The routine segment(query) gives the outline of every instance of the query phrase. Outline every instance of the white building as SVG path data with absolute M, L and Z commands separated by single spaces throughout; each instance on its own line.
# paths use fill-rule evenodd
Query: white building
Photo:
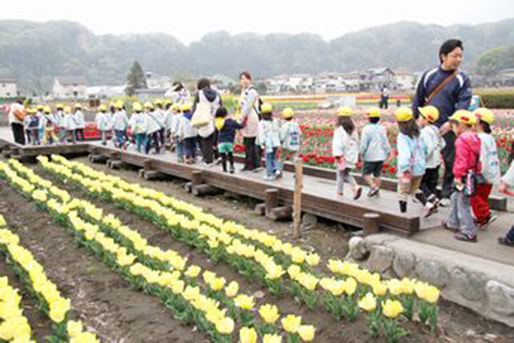
M 395 75 L 395 79 L 396 85 L 398 89 L 408 90 L 412 90 L 416 86 L 415 83 L 415 75 L 405 70 L 396 70 L 394 71 Z
M 56 98 L 83 98 L 87 97 L 87 81 L 85 77 L 79 76 L 58 76 L 54 78 L 54 83 L 52 89 L 52 95 Z
M 17 96 L 17 83 L 15 79 L 5 78 L 0 78 L 0 98 L 8 98 Z

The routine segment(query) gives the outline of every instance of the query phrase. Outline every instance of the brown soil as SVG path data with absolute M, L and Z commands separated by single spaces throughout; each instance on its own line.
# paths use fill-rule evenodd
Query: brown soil
M 131 290 L 119 276 L 102 265 L 83 248 L 77 248 L 67 232 L 52 221 L 47 214 L 36 211 L 33 205 L 1 181 L 0 186 L 0 213 L 4 214 L 12 230 L 16 229 L 26 247 L 33 251 L 65 295 L 72 299 L 73 307 L 85 323 L 96 330 L 101 337 L 108 341 L 139 342 L 143 341 L 178 342 L 199 342 L 205 340 L 205 336 L 177 323 L 156 299 Z M 104 208 L 104 213 L 114 213 L 126 224 L 137 230 L 154 245 L 175 250 L 188 257 L 190 262 L 212 270 L 230 280 L 237 280 L 244 292 L 259 295 L 259 304 L 269 301 L 277 304 L 282 312 L 302 315 L 303 321 L 315 325 L 317 329 L 317 342 L 366 342 L 385 341 L 383 337 L 378 340 L 372 339 L 368 333 L 366 319 L 362 315 L 353 323 L 335 321 L 332 317 L 323 311 L 312 311 L 296 303 L 287 295 L 279 299 L 268 296 L 259 285 L 247 281 L 225 264 L 213 265 L 201 254 L 174 240 L 160 229 L 152 224 L 111 204 L 94 200 L 97 206 Z M 290 240 L 290 223 L 272 222 L 253 213 L 254 202 L 242 197 L 226 195 L 213 197 L 197 198 L 185 192 L 184 182 L 179 180 L 151 181 L 141 180 L 133 170 L 111 170 L 102 165 L 89 165 L 95 168 L 114 174 L 149 187 L 161 190 L 179 199 L 193 203 L 218 216 L 240 222 L 251 228 L 267 229 L 286 240 Z M 441 306 L 439 331 L 437 336 L 432 336 L 424 326 L 410 323 L 403 323 L 410 335 L 403 341 L 416 342 L 485 342 L 486 335 L 495 342 L 508 342 L 514 340 L 513 330 L 503 325 L 488 321 L 464 308 L 442 301 Z M 349 234 L 339 226 L 328 223 L 318 223 L 315 229 L 309 231 L 296 243 L 306 247 L 313 247 L 324 257 L 336 256 L 341 258 L 346 255 Z M 78 198 L 89 198 L 84 192 L 75 187 L 58 183 L 58 187 L 65 188 Z M 34 167 L 43 177 L 51 178 L 38 167 Z M 81 162 L 88 163 L 86 158 L 80 158 Z

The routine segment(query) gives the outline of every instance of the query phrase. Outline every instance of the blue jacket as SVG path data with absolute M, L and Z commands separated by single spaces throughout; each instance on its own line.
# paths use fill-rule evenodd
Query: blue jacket
M 420 138 L 412 138 L 400 132 L 397 138 L 397 147 L 398 151 L 397 166 L 397 174 L 401 177 L 407 170 L 414 176 L 421 176 L 424 174 L 426 165 L 426 156 L 425 154 L 426 148 L 423 142 Z
M 244 127 L 235 120 L 230 118 L 225 120 L 223 126 L 219 132 L 219 134 L 218 139 L 219 143 L 234 143 L 235 138 L 236 130 L 241 129 Z
M 449 71 L 445 71 L 439 66 L 423 74 L 418 84 L 416 93 L 413 102 L 412 107 L 415 117 L 418 118 L 419 114 L 418 108 L 423 106 L 430 105 L 437 107 L 440 113 L 439 119 L 435 124 L 439 127 L 444 124 L 455 111 L 461 109 L 467 109 L 471 103 L 472 93 L 470 79 L 466 73 L 458 71 L 456 76 L 435 95 L 431 100 L 429 105 L 426 101 L 435 88 L 445 80 L 453 72 Z

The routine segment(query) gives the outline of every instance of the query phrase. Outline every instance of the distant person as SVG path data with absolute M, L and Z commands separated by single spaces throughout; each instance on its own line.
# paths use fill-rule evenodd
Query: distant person
M 381 179 L 380 179 L 385 160 L 387 160 L 391 152 L 390 144 L 387 137 L 387 133 L 385 128 L 379 124 L 381 114 L 379 108 L 371 108 L 367 110 L 367 115 L 369 122 L 362 130 L 359 147 L 359 151 L 363 164 L 362 173 L 364 179 L 369 186 L 369 190 L 366 196 L 371 197 L 379 195 L 381 183 Z
M 101 144 L 103 145 L 107 145 L 107 136 L 108 132 L 112 129 L 112 123 L 111 118 L 108 112 L 107 111 L 107 106 L 103 104 L 99 106 L 99 111 L 96 115 L 95 118 L 96 128 L 100 131 L 101 139 Z
M 192 103 L 184 103 L 181 108 L 182 113 L 179 126 L 180 131 L 179 136 L 179 140 L 183 143 L 184 149 L 184 162 L 187 164 L 194 164 L 196 161 L 196 154 L 197 146 L 196 147 L 197 130 L 191 125 L 192 113 Z
M 126 139 L 127 135 L 127 130 L 129 126 L 129 121 L 125 111 L 124 105 L 122 101 L 117 101 L 115 105 L 116 105 L 116 111 L 112 118 L 114 133 L 114 139 L 115 137 L 114 143 L 115 147 L 120 148 L 126 149 L 127 145 Z
M 292 108 L 285 108 L 282 113 L 283 122 L 280 129 L 280 138 L 282 150 L 280 155 L 281 157 L 280 166 L 281 172 L 284 168 L 284 164 L 287 158 L 288 159 L 293 162 L 294 162 L 298 156 L 300 150 L 301 144 L 301 131 L 300 126 L 298 122 L 294 120 L 294 112 Z
M 243 127 L 241 131 L 243 136 L 243 143 L 245 150 L 245 159 L 242 171 L 248 171 L 260 169 L 260 153 L 258 148 L 262 143 L 258 141 L 259 127 L 260 101 L 258 91 L 252 83 L 252 75 L 248 72 L 242 72 L 240 75 L 240 85 L 242 89 L 240 100 L 241 115 L 239 120 Z
M 227 158 L 230 165 L 230 172 L 232 175 L 235 171 L 234 164 L 234 156 L 233 158 L 235 136 L 238 129 L 242 129 L 242 125 L 232 118 L 228 118 L 228 113 L 225 107 L 219 107 L 216 112 L 215 117 L 216 117 L 215 122 L 216 128 L 219 133 L 219 138 L 218 151 L 221 157 L 221 161 L 223 172 L 227 172 Z
M 14 141 L 19 144 L 25 145 L 24 119 L 26 114 L 25 109 L 23 105 L 23 98 L 18 98 L 15 103 L 10 106 L 9 114 L 8 116 L 11 127 L 13 134 Z
M 56 124 L 55 114 L 53 114 L 52 115 L 50 106 L 45 106 L 44 111 L 44 131 L 43 144 L 54 144 L 58 141 L 57 137 L 55 133 L 55 122 Z
M 332 145 L 332 153 L 335 159 L 336 165 L 336 192 L 337 196 L 343 196 L 344 182 L 348 182 L 353 188 L 353 200 L 359 199 L 363 188 L 359 186 L 351 172 L 355 167 L 358 161 L 359 153 L 359 135 L 352 119 L 353 111 L 350 107 L 343 107 L 338 109 L 337 118 L 334 131 Z
M 190 95 L 188 90 L 187 89 L 181 82 L 175 81 L 172 86 L 171 98 L 174 104 L 175 103 L 181 105 L 189 102 L 190 100 Z
M 24 125 L 27 135 L 27 139 L 29 143 L 30 144 L 35 145 L 39 145 L 39 129 L 38 131 L 39 123 L 39 117 L 36 115 L 37 111 L 33 108 L 29 108 L 26 113 L 27 113 L 24 118 Z
M 146 145 L 147 133 L 146 135 L 148 122 L 146 115 L 143 112 L 143 106 L 138 102 L 134 102 L 132 105 L 133 112 L 130 119 L 129 123 L 135 143 L 137 152 L 141 153 Z
M 389 91 L 388 87 L 386 86 L 384 86 L 381 90 L 381 95 L 380 108 L 388 109 Z
M 439 57 L 440 65 L 437 67 L 425 72 L 420 79 L 417 88 L 413 101 L 412 108 L 416 118 L 419 118 L 419 108 L 429 105 L 437 107 L 441 116 L 435 124 L 439 129 L 446 143 L 445 147 L 442 152 L 445 168 L 443 179 L 442 194 L 442 199 L 441 204 L 447 206 L 449 203 L 450 196 L 453 191 L 453 162 L 455 158 L 455 145 L 456 135 L 451 129 L 448 119 L 452 114 L 461 109 L 468 109 L 472 96 L 471 86 L 469 77 L 463 72 L 458 70 L 463 58 L 463 45 L 461 41 L 456 39 L 451 39 L 444 42 L 439 49 Z
M 77 103 L 74 107 L 74 111 L 73 118 L 75 122 L 75 130 L 76 140 L 79 141 L 85 141 L 84 131 L 86 126 L 86 124 L 83 112 L 83 108 L 81 104 Z
M 261 115 L 261 119 L 258 124 L 258 133 L 262 150 L 264 151 L 266 158 L 266 173 L 265 180 L 269 181 L 274 180 L 281 175 L 280 168 L 277 157 L 278 148 L 280 147 L 280 127 L 278 121 L 273 118 L 273 109 L 271 104 L 267 103 L 262 105 Z
M 144 114 L 147 119 L 147 130 L 146 132 L 147 136 L 145 148 L 145 154 L 149 154 L 153 144 L 154 145 L 156 154 L 159 154 L 161 149 L 160 144 L 160 138 L 161 122 L 158 116 L 155 112 L 154 104 L 150 102 L 144 102 Z
M 481 142 L 477 134 L 473 131 L 473 127 L 476 123 L 476 117 L 470 112 L 466 110 L 459 110 L 449 119 L 456 124 L 456 130 L 457 138 L 455 142 L 456 151 L 453 166 L 453 174 L 455 178 L 454 186 L 455 190 L 451 196 L 451 206 L 449 218 L 441 224 L 444 228 L 455 232 L 455 239 L 472 243 L 477 241 L 477 227 L 473 219 L 471 203 L 472 191 L 466 181 L 467 177 L 470 173 L 477 175 L 481 169 L 480 162 Z
M 206 125 L 196 128 L 200 139 L 200 146 L 203 158 L 203 162 L 208 166 L 211 166 L 217 156 L 217 150 L 216 146 L 217 136 L 215 126 L 215 115 L 218 108 L 222 106 L 222 102 L 221 97 L 217 91 L 211 88 L 210 80 L 203 78 L 198 81 L 197 88 L 197 93 L 194 100 L 192 112 L 194 113 L 200 104 L 205 105 L 210 118 L 209 122 Z

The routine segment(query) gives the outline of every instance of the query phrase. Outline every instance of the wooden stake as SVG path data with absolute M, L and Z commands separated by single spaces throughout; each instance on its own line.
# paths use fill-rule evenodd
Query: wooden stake
M 301 158 L 297 158 L 295 162 L 295 186 L 293 206 L 293 238 L 295 239 L 299 238 L 300 234 L 301 216 L 301 195 L 303 187 L 303 162 Z

